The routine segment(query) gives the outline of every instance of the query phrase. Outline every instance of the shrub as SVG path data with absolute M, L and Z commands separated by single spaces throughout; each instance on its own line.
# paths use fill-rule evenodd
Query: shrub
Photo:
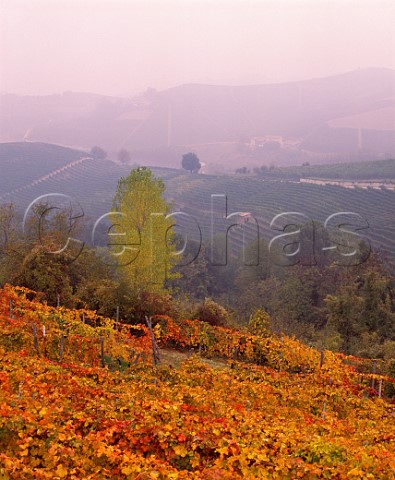
M 229 314 L 225 308 L 209 298 L 205 298 L 204 302 L 198 309 L 196 313 L 196 317 L 200 320 L 208 323 L 214 326 L 225 326 L 229 319 Z
M 251 334 L 263 337 L 266 337 L 270 335 L 270 326 L 271 320 L 269 314 L 265 310 L 258 308 L 251 314 L 250 319 L 248 325 L 248 329 Z

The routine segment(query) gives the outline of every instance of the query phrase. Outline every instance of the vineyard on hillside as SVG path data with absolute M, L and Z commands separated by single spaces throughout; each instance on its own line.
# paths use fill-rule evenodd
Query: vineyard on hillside
M 340 212 L 353 212 L 358 214 L 369 224 L 369 229 L 359 232 L 367 237 L 373 247 L 395 255 L 395 224 L 393 218 L 393 211 L 395 204 L 395 192 L 384 189 L 348 189 L 333 185 L 323 186 L 284 180 L 265 180 L 261 178 L 226 175 L 221 176 L 188 174 L 180 170 L 164 168 L 152 168 L 153 173 L 165 182 L 167 200 L 172 202 L 172 210 L 187 213 L 190 217 L 178 215 L 176 222 L 187 230 L 190 238 L 197 238 L 196 223 L 200 226 L 204 239 L 211 238 L 211 194 L 226 194 L 228 203 L 228 213 L 239 212 L 250 212 L 258 220 L 260 235 L 269 240 L 279 233 L 270 229 L 270 223 L 276 214 L 299 211 L 312 220 L 323 223 L 330 215 Z M 0 183 L 0 197 L 3 203 L 12 201 L 23 210 L 34 200 L 42 195 L 53 193 L 62 193 L 79 202 L 89 222 L 93 224 L 102 215 L 110 211 L 115 190 L 120 177 L 128 175 L 132 167 L 94 158 L 88 158 L 82 162 L 72 163 L 86 154 L 57 146 L 41 144 L 3 144 L 0 149 L 3 183 Z M 364 172 L 371 172 L 376 164 L 378 171 L 392 171 L 394 161 L 367 162 Z M 232 229 L 232 236 L 236 245 L 242 246 L 244 229 Z M 244 232 L 248 242 L 255 239 L 254 226 L 247 225 Z M 218 227 L 224 234 L 230 223 L 225 218 L 218 218 Z M 353 172 L 363 168 L 347 164 L 342 168 Z M 304 169 L 322 169 L 326 166 L 304 167 Z M 45 181 L 36 182 L 44 175 Z M 327 166 L 332 172 L 333 166 Z M 55 171 L 55 175 L 47 175 Z
M 88 155 L 84 152 L 56 145 L 41 143 L 27 143 L 4 143 L 0 144 L 0 162 L 2 173 L 0 180 L 0 198 L 5 194 L 16 189 L 24 187 L 31 182 L 83 157 Z
M 145 325 L 122 325 L 112 320 L 99 317 L 92 311 L 49 307 L 39 301 L 39 295 L 26 289 L 6 286 L 0 291 L 0 410 L 0 478 L 5 479 L 193 479 L 292 479 L 296 478 L 391 479 L 395 474 L 394 391 L 395 379 L 380 369 L 373 375 L 369 362 L 326 351 L 321 353 L 289 338 L 272 336 L 258 337 L 243 331 L 221 328 L 191 320 L 175 321 L 168 317 L 153 317 L 153 330 L 161 351 L 196 352 L 184 360 L 179 369 L 165 363 L 153 364 L 149 331 Z M 206 357 L 228 360 L 224 368 L 213 369 L 203 362 Z
M 277 179 L 289 179 L 298 180 L 301 178 L 317 178 L 347 180 L 380 180 L 386 182 L 390 181 L 395 178 L 395 159 L 342 163 L 318 165 L 309 165 L 285 167 L 281 167 L 273 169 L 264 169 L 263 175 L 268 178 Z
M 332 185 L 322 186 L 283 181 L 268 181 L 252 178 L 242 178 L 235 176 L 193 176 L 183 175 L 166 180 L 168 196 L 173 198 L 176 206 L 196 219 L 202 229 L 203 238 L 208 238 L 211 230 L 211 194 L 225 194 L 228 202 L 228 213 L 239 212 L 251 212 L 258 222 L 260 235 L 269 240 L 279 233 L 270 228 L 270 223 L 277 214 L 288 212 L 300 212 L 313 221 L 324 222 L 330 215 L 340 212 L 353 212 L 358 214 L 369 224 L 369 229 L 359 232 L 368 238 L 373 248 L 377 248 L 395 254 L 395 225 L 393 217 L 393 211 L 395 204 L 395 192 L 387 190 L 359 189 L 352 190 Z M 255 226 L 246 224 L 246 239 L 254 240 Z M 238 245 L 242 244 L 243 232 L 240 227 L 233 232 Z M 221 231 L 225 233 L 230 223 L 227 219 L 222 219 L 223 227 Z M 183 221 L 188 225 L 185 220 L 179 219 L 179 224 Z

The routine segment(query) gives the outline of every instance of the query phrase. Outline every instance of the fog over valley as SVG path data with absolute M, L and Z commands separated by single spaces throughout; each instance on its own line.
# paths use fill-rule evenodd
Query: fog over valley
M 167 1 L 45 1 L 3 0 L 1 4 L 0 89 L 0 142 L 29 141 L 47 142 L 88 150 L 96 144 L 105 149 L 114 161 L 122 148 L 128 150 L 132 163 L 178 167 L 181 154 L 190 149 L 198 154 L 209 173 L 232 172 L 239 167 L 279 166 L 389 158 L 395 152 L 395 44 L 393 26 L 395 6 L 391 1 L 303 1 L 208 1 L 190 0 L 185 2 Z

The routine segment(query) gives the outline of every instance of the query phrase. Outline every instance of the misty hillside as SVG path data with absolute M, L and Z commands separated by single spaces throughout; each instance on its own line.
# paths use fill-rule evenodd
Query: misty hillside
M 239 141 L 241 136 L 281 135 L 285 137 L 297 137 L 307 144 L 315 129 L 322 127 L 330 120 L 358 113 L 371 111 L 380 107 L 394 105 L 395 72 L 383 69 L 371 69 L 358 71 L 326 78 L 297 82 L 278 84 L 234 87 L 190 85 L 175 88 L 162 93 L 163 107 L 171 106 L 172 120 L 172 144 L 183 144 L 216 141 Z M 394 117 L 391 128 L 395 129 Z
M 351 211 L 359 214 L 370 226 L 365 232 L 373 248 L 395 254 L 395 224 L 393 214 L 395 203 L 395 191 L 388 189 L 359 188 L 351 189 L 333 185 L 318 185 L 298 182 L 296 175 L 301 170 L 290 170 L 292 177 L 288 181 L 286 169 L 277 169 L 279 180 L 245 175 L 203 175 L 187 173 L 183 170 L 155 167 L 152 171 L 165 182 L 167 200 L 172 202 L 172 212 L 180 211 L 190 215 L 177 218 L 177 223 L 183 227 L 190 237 L 196 234 L 196 224 L 187 219 L 197 220 L 204 238 L 209 238 L 211 230 L 211 194 L 227 194 L 229 212 L 250 212 L 258 219 L 260 232 L 264 238 L 270 239 L 275 235 L 269 224 L 274 216 L 283 212 L 297 211 L 303 213 L 313 220 L 323 223 L 328 216 L 338 212 Z M 90 226 L 102 215 L 110 211 L 118 180 L 122 176 L 127 176 L 132 167 L 93 157 L 83 153 L 52 145 L 28 143 L 14 144 L 0 144 L 0 165 L 3 180 L 0 184 L 0 204 L 13 202 L 23 210 L 33 201 L 42 195 L 57 193 L 68 195 L 81 207 Z M 361 178 L 368 178 L 365 174 L 382 170 L 394 178 L 395 166 L 393 161 L 379 162 L 375 171 L 375 162 L 366 162 L 366 172 L 362 169 L 365 163 L 357 164 Z M 243 233 L 242 229 L 234 229 L 235 242 L 241 246 Z M 247 240 L 253 240 L 253 225 L 246 230 Z M 223 232 L 230 225 L 226 219 L 219 219 Z M 333 171 L 330 167 L 320 167 L 323 174 Z M 348 169 L 345 163 L 342 171 L 356 172 L 355 168 Z M 48 162 L 53 154 L 53 166 Z M 311 173 L 317 174 L 317 168 L 312 169 Z
M 130 150 L 134 161 L 178 167 L 180 156 L 186 150 L 195 150 L 205 163 L 229 165 L 273 163 L 294 165 L 311 158 L 316 164 L 342 160 L 344 156 L 365 154 L 373 158 L 386 158 L 395 152 L 395 71 L 388 69 L 363 69 L 339 75 L 297 82 L 246 86 L 183 85 L 160 92 L 150 89 L 135 98 L 119 98 L 72 92 L 44 97 L 33 97 L 4 94 L 0 96 L 0 141 L 41 141 L 73 146 L 88 150 L 96 143 L 114 155 L 121 147 Z M 279 151 L 273 155 L 273 147 Z
M 120 165 L 108 160 L 96 158 L 85 152 L 51 144 L 27 142 L 0 143 L 0 169 L 2 173 L 0 180 L 0 204 L 6 204 L 12 202 L 23 210 L 33 201 L 42 195 L 57 193 L 68 195 L 73 199 L 80 203 L 87 217 L 97 217 L 109 211 L 118 181 L 121 176 L 127 176 L 132 167 L 127 165 Z M 177 170 L 162 168 L 156 168 L 155 173 L 164 179 L 167 175 L 178 174 Z
M 8 194 L 24 187 L 32 182 L 37 181 L 46 176 L 69 165 L 73 165 L 81 159 L 90 156 L 85 152 L 60 146 L 42 143 L 18 142 L 13 143 L 2 143 L 0 146 L 0 167 L 2 175 L 0 177 L 0 198 L 4 201 Z

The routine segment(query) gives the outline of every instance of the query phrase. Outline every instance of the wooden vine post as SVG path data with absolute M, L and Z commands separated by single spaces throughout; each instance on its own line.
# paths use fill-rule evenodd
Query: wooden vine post
M 44 353 L 44 357 L 47 357 L 47 350 L 46 333 L 46 329 L 45 325 L 42 326 L 43 340 L 43 345 L 44 345 L 43 349 Z
M 154 364 L 157 365 L 160 361 L 160 354 L 159 350 L 153 330 L 152 325 L 152 318 L 147 316 L 145 316 L 145 320 L 150 333 L 152 345 L 152 349 Z
M 60 337 L 60 344 L 59 359 L 59 363 L 61 363 L 63 359 L 64 349 L 64 341 L 65 335 L 64 337 L 63 332 Z
M 374 360 L 373 364 L 372 381 L 371 388 L 374 389 L 375 387 L 375 377 L 374 377 L 376 374 L 376 360 Z
M 199 348 L 198 350 L 199 356 L 202 356 L 202 322 L 199 322 Z
M 100 337 L 101 354 L 101 367 L 104 368 L 105 366 L 104 349 L 104 337 Z
M 325 354 L 323 350 L 321 350 L 320 355 L 320 368 L 322 368 L 324 364 L 325 358 Z
M 33 325 L 33 331 L 34 343 L 35 349 L 37 353 L 38 356 L 40 356 L 39 344 L 38 341 L 37 328 L 35 322 Z

